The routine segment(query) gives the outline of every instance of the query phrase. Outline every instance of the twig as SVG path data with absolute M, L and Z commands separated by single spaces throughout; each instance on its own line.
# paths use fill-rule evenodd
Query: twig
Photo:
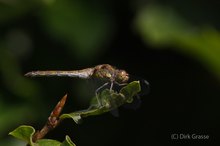
M 33 142 L 37 142 L 36 141 L 43 138 L 48 132 L 57 127 L 57 126 L 61 121 L 61 119 L 59 119 L 60 114 L 65 104 L 67 97 L 67 93 L 66 96 L 65 94 L 59 102 L 58 102 L 56 106 L 53 110 L 48 118 L 47 122 L 46 123 L 43 128 L 39 131 L 36 132 L 33 136 Z

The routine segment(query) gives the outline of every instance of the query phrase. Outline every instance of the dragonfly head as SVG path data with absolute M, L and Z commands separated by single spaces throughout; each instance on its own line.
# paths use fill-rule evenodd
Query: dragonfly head
M 120 83 L 126 83 L 129 79 L 129 75 L 126 71 L 122 70 L 118 70 L 118 72 L 116 76 L 116 81 Z

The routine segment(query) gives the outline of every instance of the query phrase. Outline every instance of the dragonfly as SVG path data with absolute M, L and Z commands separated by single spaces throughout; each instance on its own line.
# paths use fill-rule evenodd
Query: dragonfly
M 110 90 L 112 90 L 114 84 L 116 84 L 120 86 L 127 85 L 129 82 L 130 76 L 125 70 L 121 69 L 119 69 L 111 65 L 107 64 L 100 64 L 102 65 L 97 65 L 93 67 L 83 69 L 79 70 L 75 70 L 63 71 L 56 70 L 38 71 L 32 71 L 25 74 L 25 76 L 30 77 L 41 77 L 45 76 L 50 77 L 54 76 L 65 77 L 70 77 L 75 78 L 73 77 L 84 79 L 88 79 L 95 78 L 100 79 L 105 82 L 104 83 L 103 85 L 96 89 L 96 96 L 98 92 L 98 91 L 108 85 L 110 85 Z M 98 104 L 101 105 L 98 95 L 97 98 Z M 147 84 L 150 84 L 145 80 L 144 82 Z

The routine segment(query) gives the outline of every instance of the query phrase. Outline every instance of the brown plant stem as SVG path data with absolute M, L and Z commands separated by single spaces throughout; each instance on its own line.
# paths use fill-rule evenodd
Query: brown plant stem
M 60 122 L 62 121 L 59 117 L 64 106 L 67 98 L 67 93 L 66 96 L 65 94 L 59 102 L 58 102 L 56 106 L 53 110 L 48 118 L 46 123 L 43 128 L 39 131 L 36 132 L 33 136 L 33 142 L 37 142 L 36 141 L 43 138 L 48 132 L 57 127 Z

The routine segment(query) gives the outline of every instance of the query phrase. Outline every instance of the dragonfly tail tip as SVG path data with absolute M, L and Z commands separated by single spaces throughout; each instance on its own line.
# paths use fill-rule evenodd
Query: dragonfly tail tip
M 31 72 L 29 72 L 23 75 L 26 77 L 30 77 L 31 76 Z

